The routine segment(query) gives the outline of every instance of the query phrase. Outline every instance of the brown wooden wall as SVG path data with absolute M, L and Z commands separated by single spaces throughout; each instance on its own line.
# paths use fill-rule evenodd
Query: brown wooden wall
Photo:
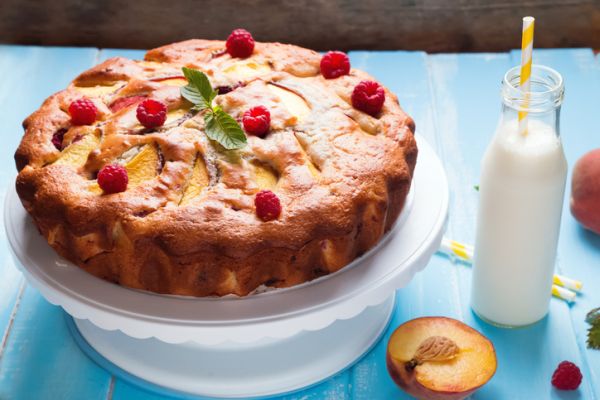
M 335 49 L 416 49 L 433 52 L 446 51 L 500 51 L 520 46 L 520 17 L 528 15 L 536 16 L 535 47 L 587 47 L 600 48 L 600 0 L 448 0 L 305 0 L 285 1 L 254 0 L 210 1 L 188 0 L 86 0 L 0 0 L 0 41 L 10 43 L 56 45 L 72 45 L 125 48 L 148 48 L 188 38 L 225 38 L 233 28 L 243 27 L 251 31 L 257 40 L 289 42 L 320 50 Z

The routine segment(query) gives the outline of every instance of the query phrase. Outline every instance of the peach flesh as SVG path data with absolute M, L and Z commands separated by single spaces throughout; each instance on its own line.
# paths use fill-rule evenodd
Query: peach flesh
M 387 368 L 393 380 L 408 393 L 420 399 L 427 400 L 457 400 L 464 399 L 488 381 L 494 375 L 497 365 L 495 351 L 491 342 L 477 331 L 459 321 L 443 317 L 424 317 L 409 321 L 397 328 L 389 340 L 386 358 Z M 413 368 L 407 367 L 407 363 L 411 360 L 420 344 L 430 336 L 444 336 L 455 342 L 459 349 L 458 353 L 453 359 L 445 361 L 427 361 Z

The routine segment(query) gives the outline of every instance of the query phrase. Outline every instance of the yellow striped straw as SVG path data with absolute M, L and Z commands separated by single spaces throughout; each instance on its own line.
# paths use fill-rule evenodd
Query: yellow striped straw
M 555 284 L 574 291 L 578 292 L 582 290 L 583 284 L 582 282 L 577 280 L 573 279 L 557 274 L 555 274 L 553 278 L 553 283 Z
M 455 241 L 443 236 L 441 246 L 437 251 L 451 258 L 456 258 L 467 263 L 473 263 L 474 251 L 473 246 Z M 576 295 L 576 292 L 581 292 L 583 285 L 581 281 L 557 274 L 553 275 L 553 286 L 552 293 L 557 297 L 571 299 L 567 301 L 573 301 Z
M 461 260 L 468 262 L 472 262 L 473 258 L 474 250 L 472 246 L 468 245 L 443 237 L 441 245 L 439 251 L 449 256 L 458 258 Z
M 530 89 L 530 83 L 532 60 L 532 56 L 534 33 L 534 24 L 535 20 L 532 16 L 523 17 L 522 34 L 521 57 L 520 88 L 525 94 L 524 99 L 523 108 L 527 108 Z M 520 110 L 518 114 L 519 132 L 523 135 L 527 135 L 527 111 Z
M 552 285 L 552 294 L 553 296 L 563 300 L 570 303 L 575 301 L 576 296 L 576 292 L 573 291 L 559 286 L 557 285 Z

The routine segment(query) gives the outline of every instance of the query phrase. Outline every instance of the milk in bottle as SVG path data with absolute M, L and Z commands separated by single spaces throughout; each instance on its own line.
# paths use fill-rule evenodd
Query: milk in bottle
M 471 298 L 472 309 L 484 320 L 501 326 L 524 326 L 535 322 L 544 317 L 548 310 L 554 269 L 567 170 L 567 166 L 559 134 L 559 112 L 564 90 L 562 78 L 556 71 L 546 67 L 533 65 L 530 94 L 526 99 L 519 87 L 519 67 L 509 70 L 505 76 L 502 89 L 503 104 L 501 117 L 496 132 L 483 157 L 479 184 L 480 192 Z M 517 119 L 518 111 L 527 111 L 527 131 L 520 130 Z

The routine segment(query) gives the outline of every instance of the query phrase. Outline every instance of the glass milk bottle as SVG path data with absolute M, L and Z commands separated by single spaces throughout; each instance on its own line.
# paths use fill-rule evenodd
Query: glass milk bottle
M 492 324 L 512 327 L 529 325 L 543 318 L 548 312 L 564 194 L 567 166 L 559 134 L 559 116 L 564 90 L 562 76 L 552 68 L 534 64 L 531 77 L 531 91 L 527 97 L 519 88 L 520 68 L 516 66 L 507 72 L 502 83 L 502 113 L 494 136 L 483 157 L 481 169 L 478 216 L 471 298 L 471 306 L 478 316 Z M 526 130 L 519 128 L 518 111 L 527 112 Z

